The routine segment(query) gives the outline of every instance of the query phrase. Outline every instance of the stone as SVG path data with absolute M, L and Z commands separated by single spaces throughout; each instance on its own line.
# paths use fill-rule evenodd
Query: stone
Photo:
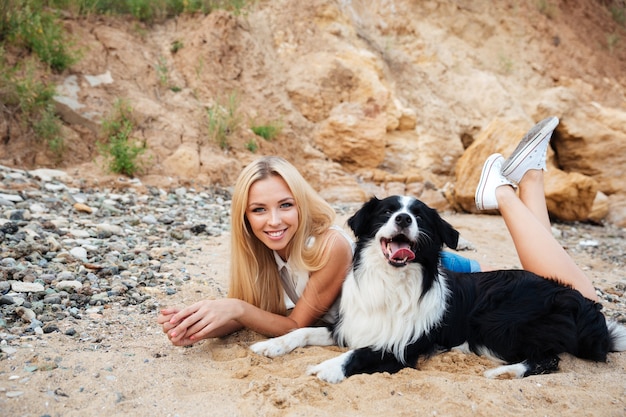
M 36 282 L 30 282 L 14 281 L 11 285 L 11 290 L 19 293 L 23 293 L 40 292 L 45 290 L 44 286 L 40 283 Z
M 361 105 L 354 103 L 343 103 L 334 108 L 328 118 L 321 123 L 315 135 L 315 142 L 326 155 L 334 161 L 343 165 L 358 168 L 375 168 L 383 161 L 385 154 L 385 136 L 386 132 L 385 115 L 381 113 L 375 114 L 369 114 Z
M 525 129 L 520 127 L 519 123 L 505 121 L 496 119 L 485 129 L 467 149 L 458 161 L 455 169 L 456 181 L 454 189 L 454 203 L 467 212 L 479 212 L 475 207 L 475 192 L 480 176 L 484 162 L 490 154 L 497 152 L 507 156 L 513 151 L 530 126 Z M 571 221 L 578 220 L 587 220 L 591 211 L 598 189 L 598 184 L 593 178 L 576 172 L 567 173 L 559 169 L 553 163 L 554 153 L 549 147 L 547 169 L 544 176 L 546 199 L 549 213 L 558 219 Z

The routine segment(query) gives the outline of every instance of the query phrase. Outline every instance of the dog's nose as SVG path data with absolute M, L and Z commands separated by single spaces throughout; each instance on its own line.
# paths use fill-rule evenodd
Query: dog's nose
M 412 223 L 412 219 L 410 215 L 405 213 L 399 213 L 395 218 L 395 222 L 399 228 L 404 228 L 408 226 Z

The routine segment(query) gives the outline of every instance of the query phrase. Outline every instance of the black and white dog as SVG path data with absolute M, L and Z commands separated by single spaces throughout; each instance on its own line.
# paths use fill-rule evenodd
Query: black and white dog
M 251 347 L 254 352 L 271 357 L 282 355 L 302 346 L 336 344 L 352 349 L 309 369 L 308 373 L 326 381 L 336 383 L 351 375 L 362 373 L 396 372 L 407 366 L 416 366 L 419 357 L 454 348 L 489 356 L 502 365 L 484 373 L 488 377 L 519 377 L 552 372 L 558 370 L 559 354 L 566 352 L 581 358 L 596 361 L 605 361 L 609 351 L 626 351 L 626 328 L 613 322 L 607 322 L 601 311 L 601 305 L 585 298 L 578 291 L 523 270 L 505 270 L 476 273 L 455 273 L 441 268 L 438 255 L 444 245 L 454 249 L 457 245 L 459 233 L 430 207 L 412 197 L 393 196 L 380 200 L 374 197 L 347 221 L 357 240 L 353 269 L 343 285 L 339 321 L 331 328 L 302 328 L 279 337 L 256 343 Z

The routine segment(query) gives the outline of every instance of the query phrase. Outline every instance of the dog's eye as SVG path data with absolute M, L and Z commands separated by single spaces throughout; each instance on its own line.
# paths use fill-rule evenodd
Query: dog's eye
M 384 209 L 384 214 L 387 216 L 391 216 L 393 213 L 394 212 L 390 209 L 386 209 L 385 211 Z

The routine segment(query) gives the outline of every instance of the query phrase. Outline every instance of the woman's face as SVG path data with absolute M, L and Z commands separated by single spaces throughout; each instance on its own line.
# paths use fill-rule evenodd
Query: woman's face
M 298 211 L 295 199 L 285 181 L 279 176 L 272 176 L 257 181 L 249 188 L 248 203 L 245 214 L 254 235 L 269 248 L 276 251 L 284 261 L 288 258 L 287 246 L 295 234 L 299 224 Z

